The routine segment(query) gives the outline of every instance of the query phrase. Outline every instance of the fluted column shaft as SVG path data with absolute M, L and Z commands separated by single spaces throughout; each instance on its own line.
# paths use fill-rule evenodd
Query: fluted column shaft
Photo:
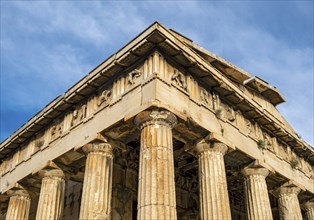
M 29 216 L 29 214 L 30 204 L 31 200 L 29 195 L 26 190 L 20 189 L 16 190 L 9 190 L 7 194 L 8 194 L 10 198 L 8 208 L 6 215 L 6 220 L 18 219 L 21 220 L 27 220 Z
M 275 194 L 278 198 L 278 200 L 279 216 L 281 220 L 288 220 L 293 219 L 297 220 L 298 219 L 302 219 L 302 216 L 299 202 L 298 197 L 299 191 L 300 193 L 300 188 L 296 187 L 280 187 L 275 192 Z
M 222 143 L 211 143 L 201 142 L 196 145 L 197 150 L 198 154 L 199 174 L 200 192 L 200 218 L 205 220 L 216 219 L 231 219 L 231 214 L 228 194 L 226 176 L 224 161 L 223 157 L 227 150 L 227 146 Z
M 62 171 L 58 169 L 52 169 L 50 170 L 43 170 L 39 171 L 39 175 L 43 177 L 42 181 L 41 188 L 36 216 L 36 220 L 43 220 L 43 219 L 47 220 L 52 219 L 50 220 L 62 219 L 63 210 L 64 194 L 65 186 L 64 175 Z
M 174 172 L 173 146 L 172 137 L 172 128 L 176 122 L 176 118 L 172 113 L 165 111 L 145 111 L 136 116 L 135 123 L 141 127 L 141 140 L 139 177 L 138 200 L 138 219 L 177 219 Z
M 303 206 L 303 207 L 305 211 L 306 219 L 309 220 L 314 220 L 314 201 L 312 202 L 306 202 Z
M 108 143 L 92 143 L 84 146 L 83 149 L 87 154 L 83 186 L 82 199 L 81 203 L 80 218 L 81 220 L 94 219 L 110 219 L 111 209 L 112 182 L 113 158 L 112 146 Z
M 244 181 L 245 199 L 247 211 L 247 220 L 263 219 L 264 220 L 273 219 L 271 209 L 268 193 L 266 181 L 265 179 L 269 172 L 266 168 L 245 168 L 242 172 L 244 176 Z

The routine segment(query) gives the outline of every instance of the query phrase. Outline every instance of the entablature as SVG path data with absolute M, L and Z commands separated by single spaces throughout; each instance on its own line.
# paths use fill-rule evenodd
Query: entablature
M 84 141 L 89 139 L 90 135 L 84 131 L 92 127 L 96 133 L 108 128 L 106 135 L 114 139 L 127 143 L 133 139 L 138 130 L 130 121 L 140 110 L 130 113 L 131 102 L 137 102 L 138 108 L 142 111 L 153 106 L 159 106 L 172 109 L 180 106 L 175 112 L 181 119 L 174 129 L 174 137 L 184 143 L 187 143 L 198 139 L 214 131 L 206 126 L 206 122 L 196 121 L 197 117 L 186 114 L 181 106 L 189 105 L 196 105 L 191 107 L 195 113 L 211 119 L 210 124 L 216 124 L 215 132 L 227 140 L 231 132 L 238 132 L 243 139 L 248 139 L 254 144 L 252 149 L 246 148 L 250 151 L 260 151 L 258 155 L 262 154 L 278 163 L 288 164 L 294 170 L 301 173 L 304 178 L 313 178 L 313 168 L 311 164 L 311 158 L 307 158 L 298 153 L 282 139 L 277 137 L 268 129 L 241 109 L 229 102 L 213 88 L 208 88 L 207 84 L 193 77 L 185 68 L 179 67 L 177 63 L 164 56 L 162 52 L 155 50 L 132 68 L 100 87 L 92 95 L 88 96 L 68 111 L 53 119 L 50 124 L 40 131 L 27 142 L 20 145 L 18 150 L 10 153 L 0 165 L 0 175 L 4 177 L 8 174 L 13 172 L 35 156 L 47 150 L 60 145 L 64 140 L 81 135 Z M 99 120 L 110 120 L 106 117 L 113 114 L 120 120 L 125 118 L 119 126 L 114 122 L 110 125 L 99 123 L 98 127 L 88 125 L 91 123 L 95 124 Z M 236 140 L 229 140 L 228 144 L 231 148 L 245 151 Z M 76 143 L 68 143 L 67 150 L 79 147 Z
M 94 110 L 98 111 L 117 102 L 119 98 L 129 90 L 133 90 L 143 77 L 155 77 L 155 73 L 160 74 L 159 79 L 169 82 L 188 95 L 202 101 L 205 106 L 212 106 L 218 117 L 246 117 L 267 132 L 270 136 L 283 143 L 289 145 L 291 150 L 296 152 L 313 163 L 313 148 L 303 141 L 275 115 L 265 107 L 260 106 L 227 78 L 192 49 L 170 32 L 159 24 L 155 23 L 136 38 L 93 70 L 64 94 L 55 99 L 0 145 L 0 159 L 7 159 L 15 149 L 22 149 L 26 146 L 30 145 L 33 152 L 42 147 L 42 143 L 52 142 L 60 136 L 65 135 L 64 131 L 70 130 L 79 125 L 85 120 L 90 120 Z M 222 100 L 220 108 L 225 108 L 224 105 L 234 106 L 229 111 L 227 106 L 224 114 L 230 116 L 220 116 L 217 104 L 218 100 Z M 156 59 L 163 59 L 178 67 L 174 69 L 171 64 L 165 70 L 161 63 L 156 63 Z M 138 65 L 148 56 L 141 69 L 137 69 Z M 243 73 L 239 79 L 247 79 L 248 75 Z M 160 52 L 152 53 L 155 49 Z M 238 114 L 243 116 L 234 116 Z

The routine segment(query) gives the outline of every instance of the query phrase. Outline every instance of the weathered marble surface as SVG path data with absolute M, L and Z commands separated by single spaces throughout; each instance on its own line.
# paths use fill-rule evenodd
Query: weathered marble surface
M 246 202 L 247 214 L 247 220 L 264 219 L 273 219 L 272 216 L 271 208 L 268 193 L 267 187 L 265 179 L 269 172 L 266 168 L 253 168 L 247 167 L 242 170 L 244 177 L 244 185 Z
M 174 174 L 173 148 L 172 139 L 172 128 L 176 122 L 176 118 L 171 112 L 154 110 L 150 112 L 144 112 L 138 115 L 134 122 L 141 127 L 141 144 L 140 157 L 139 178 L 138 201 L 138 219 L 177 219 Z
M 17 189 L 13 190 L 10 190 L 6 193 L 9 195 L 10 199 L 6 216 L 6 220 L 18 219 L 23 220 L 27 220 L 29 216 L 29 212 L 31 200 L 29 195 L 27 191 L 23 189 Z
M 63 210 L 64 206 L 64 194 L 65 186 L 64 173 L 59 169 L 52 169 L 50 170 L 43 170 L 39 171 L 40 176 L 42 176 L 42 181 L 40 194 L 36 216 L 36 219 L 39 220 L 45 219 L 50 220 L 62 219 Z
M 299 202 L 298 197 L 299 192 L 300 194 L 301 189 L 297 187 L 284 186 L 277 188 L 274 193 L 276 197 L 278 197 L 279 216 L 281 220 L 298 219 L 302 219 L 302 216 Z
M 231 219 L 230 207 L 228 194 L 225 168 L 223 156 L 226 152 L 228 148 L 227 146 L 221 143 L 209 143 L 202 141 L 196 145 L 196 150 L 198 153 L 199 177 L 200 181 L 200 189 L 199 193 L 200 201 L 200 218 L 205 220 L 208 219 Z
M 91 219 L 110 219 L 111 211 L 112 180 L 112 171 L 113 161 L 112 146 L 108 143 L 104 143 L 101 142 L 97 143 L 93 143 L 85 145 L 83 149 L 87 154 L 87 158 L 86 163 L 84 179 L 80 215 L 80 220 Z

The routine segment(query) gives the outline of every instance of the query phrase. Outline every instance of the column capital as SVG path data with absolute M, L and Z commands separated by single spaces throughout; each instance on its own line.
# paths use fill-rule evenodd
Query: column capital
M 262 176 L 267 177 L 269 173 L 269 170 L 265 168 L 257 167 L 246 167 L 242 170 L 242 174 L 246 177 L 253 175 L 258 175 Z
M 28 219 L 29 215 L 29 214 L 31 199 L 29 194 L 23 187 L 16 183 L 14 187 L 7 191 L 7 194 L 10 198 L 6 215 L 6 220 L 17 219 Z
M 62 215 L 65 185 L 64 174 L 62 170 L 58 168 L 53 168 L 47 169 L 47 168 L 39 171 L 39 175 L 44 178 L 42 180 L 40 193 L 38 203 L 36 215 L 36 219 L 41 219 L 52 220 L 61 219 Z
M 108 140 L 102 138 L 102 140 L 95 141 L 84 146 L 83 147 L 83 151 L 87 153 L 87 157 L 85 165 L 85 172 L 84 176 L 82 193 L 81 202 L 80 215 L 79 219 L 109 219 L 111 207 L 112 174 L 113 170 L 113 158 L 112 145 L 108 143 Z
M 226 145 L 220 142 L 213 142 L 208 141 L 204 140 L 199 141 L 193 149 L 193 154 L 197 154 L 198 158 L 198 164 L 199 186 L 200 210 L 199 214 L 201 219 L 231 219 L 231 215 L 228 192 L 226 174 L 223 156 L 229 148 Z
M 269 169 L 253 166 L 247 166 L 241 171 L 244 176 L 244 181 L 245 201 L 247 212 L 246 212 L 248 220 L 261 219 L 273 219 L 272 216 L 271 206 L 270 204 L 268 192 L 267 185 L 265 178 L 269 173 Z
M 172 128 L 176 125 L 177 121 L 177 120 L 176 116 L 172 113 L 166 110 L 148 110 L 141 112 L 135 117 L 134 121 L 135 125 L 140 127 L 141 130 L 144 127 L 151 125 L 156 125 L 163 124 L 171 127 Z
M 224 155 L 228 150 L 228 146 L 226 144 L 219 142 L 211 142 L 204 139 L 202 139 L 202 140 L 196 143 L 194 148 L 193 151 L 194 151 L 196 155 L 198 155 L 202 153 L 207 151 L 216 152 L 222 153 Z
M 96 142 L 92 143 L 89 143 L 83 146 L 83 148 L 82 148 L 84 152 L 88 154 L 88 153 L 93 152 L 102 152 L 112 154 L 112 145 L 110 143 L 106 142 Z
M 314 201 L 308 201 L 302 204 L 302 208 L 305 210 L 314 209 Z
M 138 114 L 135 118 L 134 123 L 141 128 L 140 147 L 140 158 L 138 186 L 138 196 L 137 219 L 177 219 L 175 189 L 174 168 L 173 145 L 172 128 L 177 122 L 176 116 L 169 111 L 158 109 L 159 110 L 145 111 Z
M 12 189 L 7 191 L 7 194 L 9 197 L 18 196 L 30 198 L 30 196 L 28 192 L 24 189 L 20 188 L 22 189 Z
M 273 195 L 276 197 L 280 197 L 284 195 L 298 195 L 300 193 L 301 189 L 299 187 L 291 186 L 283 186 L 279 187 L 273 191 Z
M 60 178 L 64 178 L 65 176 L 64 177 L 64 172 L 60 169 L 44 169 L 42 170 L 41 170 L 38 172 L 41 177 L 43 178 L 47 177 L 48 178 L 56 178 L 54 177 Z

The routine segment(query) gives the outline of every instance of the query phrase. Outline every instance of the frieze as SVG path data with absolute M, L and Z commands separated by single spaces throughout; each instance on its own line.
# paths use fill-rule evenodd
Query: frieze
M 19 159 L 19 164 L 23 162 L 24 161 L 25 161 L 30 158 L 30 152 L 29 154 L 30 144 L 32 143 L 29 143 L 21 147 Z
M 82 121 L 85 116 L 86 112 L 86 104 L 79 104 L 81 105 L 77 105 L 74 110 L 72 114 L 71 126 L 77 125 L 78 123 Z
M 313 170 L 312 166 L 303 159 L 305 158 L 301 158 L 300 161 L 301 170 L 310 178 L 314 177 Z
M 62 136 L 63 136 L 68 133 L 71 127 L 72 117 L 72 112 L 67 112 L 64 117 L 63 120 L 63 132 Z
M 175 84 L 176 85 L 184 90 L 188 89 L 187 88 L 187 85 L 185 75 L 177 70 L 178 69 L 174 69 L 174 72 L 171 78 L 171 79 Z
M 105 106 L 109 104 L 112 98 L 112 91 L 110 90 L 105 89 L 107 90 L 103 90 L 100 94 L 98 98 L 98 104 L 97 102 L 98 107 Z
M 293 152 L 291 152 L 290 155 L 289 162 L 292 168 L 302 170 L 301 162 L 299 157 Z
M 52 140 L 60 136 L 62 132 L 62 129 L 61 120 L 56 120 L 51 127 L 40 133 L 36 135 L 36 137 L 32 139 L 27 143 L 24 145 L 10 157 L 3 162 L 1 163 L 0 170 L 0 174 L 3 175 L 13 170 L 21 163 L 29 159 L 37 152 L 41 149 L 41 150 L 47 147 L 50 139 L 51 140 Z
M 153 75 L 157 75 L 158 74 L 161 78 L 166 80 L 166 81 L 170 80 L 174 70 L 172 66 L 167 63 L 166 59 L 164 59 L 162 55 L 157 51 L 155 51 L 146 59 L 142 67 L 143 77 L 144 79 L 149 78 Z
M 209 109 L 213 109 L 213 99 L 211 93 L 206 90 L 202 88 L 200 90 L 200 97 L 201 103 L 205 106 L 211 108 Z
M 253 131 L 253 127 L 254 128 L 251 121 L 245 118 L 244 117 L 245 122 L 247 135 L 252 135 Z
M 254 132 L 255 133 L 252 133 L 253 138 L 257 139 L 255 140 L 260 140 L 263 136 L 263 132 L 262 130 L 258 124 L 259 123 L 254 122 L 253 126 Z
M 52 141 L 59 137 L 60 137 L 60 136 L 62 133 L 63 124 L 62 123 L 64 122 L 59 119 L 57 120 L 55 120 L 51 126 L 50 131 L 50 141 Z
M 220 105 L 221 102 L 219 96 L 215 93 L 214 92 L 212 97 L 213 101 L 213 107 L 215 111 L 220 110 L 221 106 Z
M 17 165 L 23 162 L 24 160 L 25 155 L 26 157 L 27 149 L 27 145 L 23 144 L 20 148 L 19 152 L 18 150 L 19 154 L 18 161 L 17 160 Z
M 110 85 L 106 85 L 104 89 L 97 94 L 93 94 L 86 103 L 77 105 L 73 111 L 64 114 L 64 118 L 54 122 L 52 125 L 36 135 L 32 143 L 22 147 L 21 152 L 18 152 L 13 156 L 1 163 L 0 172 L 2 175 L 15 167 L 19 162 L 30 157 L 39 150 L 48 146 L 50 142 L 61 136 L 66 132 L 70 132 L 70 128 L 79 125 L 87 116 L 91 116 L 111 104 L 112 100 L 117 100 L 125 93 L 140 83 L 141 79 L 145 79 L 149 77 L 153 74 L 157 74 L 161 78 L 170 85 L 171 83 L 180 89 L 186 91 L 188 95 L 208 109 L 212 109 L 216 114 L 217 118 L 227 121 L 238 128 L 245 135 L 252 138 L 257 142 L 261 139 L 265 145 L 265 150 L 272 152 L 279 158 L 291 164 L 294 161 L 298 161 L 295 167 L 308 175 L 313 176 L 313 169 L 309 163 L 303 158 L 298 158 L 294 152 L 291 152 L 290 148 L 280 143 L 277 138 L 270 135 L 262 130 L 260 126 L 255 122 L 248 119 L 239 111 L 226 104 L 220 99 L 219 95 L 202 87 L 195 81 L 191 75 L 183 73 L 169 64 L 158 52 L 155 52 L 145 60 L 142 64 L 132 71 L 123 75 Z M 135 165 L 129 164 L 128 166 L 133 169 Z M 129 158 L 134 156 L 130 152 Z M 191 184 L 193 183 L 183 183 L 183 185 Z
M 228 105 L 224 103 L 220 103 L 219 108 L 215 111 L 217 118 L 224 120 L 236 125 L 236 113 L 233 108 Z
M 217 118 L 224 121 L 228 121 L 235 126 L 245 135 L 255 140 L 258 144 L 259 142 L 263 144 L 263 150 L 267 150 L 275 154 L 280 159 L 284 160 L 297 169 L 298 169 L 308 175 L 312 176 L 313 172 L 312 168 L 310 164 L 304 160 L 303 161 L 293 152 L 292 152 L 290 147 L 286 145 L 284 146 L 279 144 L 276 137 L 271 136 L 268 132 L 262 130 L 262 128 L 254 121 L 249 120 L 243 115 L 241 111 L 234 109 L 230 106 L 221 101 L 219 96 L 214 92 L 210 92 L 200 86 L 199 87 L 199 99 L 202 105 L 208 107 L 212 102 L 212 107 L 214 110 Z
M 287 161 L 289 161 L 289 157 L 287 152 L 287 148 L 281 144 L 278 144 L 278 154 L 277 156 L 281 159 Z
M 120 100 L 123 94 L 127 93 L 130 90 L 136 86 L 134 85 L 138 85 L 141 80 L 143 73 L 142 68 L 143 70 L 143 65 L 142 65 L 128 73 L 123 75 L 114 81 L 111 87 L 109 86 L 104 90 L 100 93 L 98 100 L 98 106 L 101 108 L 108 105 L 109 104 L 113 104 Z
M 242 114 L 240 111 L 236 111 L 236 123 L 238 127 L 243 134 L 247 136 L 251 135 L 253 131 L 253 126 L 250 120 L 246 119 Z
M 135 80 L 140 77 L 141 77 L 142 73 L 140 70 L 136 69 L 135 69 L 128 74 L 128 78 L 127 82 L 129 85 L 133 85 L 135 84 Z
M 226 113 L 226 118 L 229 122 L 234 123 L 235 121 L 235 112 L 233 108 L 229 106 L 226 107 L 225 115 Z
M 51 139 L 50 128 L 51 127 L 47 127 L 44 131 L 43 135 L 44 143 L 45 144 L 41 147 L 41 151 L 42 150 L 48 147 Z
M 3 176 L 7 171 L 7 167 L 9 162 L 8 158 L 7 160 L 4 160 L 0 165 L 0 176 Z
M 33 138 L 32 139 L 29 143 L 27 149 L 28 147 L 28 153 L 27 158 L 31 157 L 31 156 L 36 153 L 41 149 L 39 148 L 35 145 L 35 144 L 37 140 L 36 138 L 37 137 Z
M 265 132 L 264 131 L 263 136 L 264 136 L 265 148 L 270 151 L 274 153 L 275 153 L 275 148 L 273 138 Z
M 10 161 L 9 167 L 9 171 L 10 171 L 14 170 L 16 166 L 18 163 L 20 151 L 16 151 L 13 155 Z
M 200 88 L 197 81 L 191 76 L 186 76 L 187 82 L 187 91 L 191 99 L 195 101 L 197 103 L 201 102 L 206 108 L 211 103 L 208 103 L 206 102 L 211 100 L 208 94 L 200 94 Z M 204 89 L 203 88 L 204 93 L 206 93 L 208 92 Z M 203 101 L 202 99 L 203 97 Z
M 46 143 L 45 142 L 45 134 L 46 133 L 43 132 L 39 133 L 37 136 L 36 134 L 36 138 L 34 142 L 35 142 L 34 144 L 35 148 L 41 149 Z
M 125 81 L 126 83 L 126 77 L 124 76 L 114 81 L 112 88 L 112 99 L 115 100 L 119 99 L 125 91 L 126 90 L 126 86 Z
M 275 137 L 271 137 L 272 144 L 273 148 L 273 153 L 277 155 L 278 155 L 278 145 L 277 138 Z
M 98 106 L 99 101 L 99 97 L 95 94 L 88 98 L 88 100 L 86 106 L 86 118 L 88 119 L 92 117 L 93 115 L 97 110 L 99 105 Z
M 210 105 L 210 103 L 211 101 L 207 91 L 208 90 L 202 89 L 200 91 L 200 96 L 201 102 L 205 105 Z
M 290 147 L 280 142 L 279 141 L 278 143 L 276 139 L 277 144 L 273 146 L 275 146 L 275 150 L 277 157 L 278 157 L 283 160 L 290 164 L 290 166 L 294 169 L 298 169 L 309 177 L 312 177 L 313 175 L 313 169 L 311 165 L 303 158 L 300 158 L 296 153 L 292 151 Z M 273 144 L 275 139 L 276 138 L 273 138 Z

